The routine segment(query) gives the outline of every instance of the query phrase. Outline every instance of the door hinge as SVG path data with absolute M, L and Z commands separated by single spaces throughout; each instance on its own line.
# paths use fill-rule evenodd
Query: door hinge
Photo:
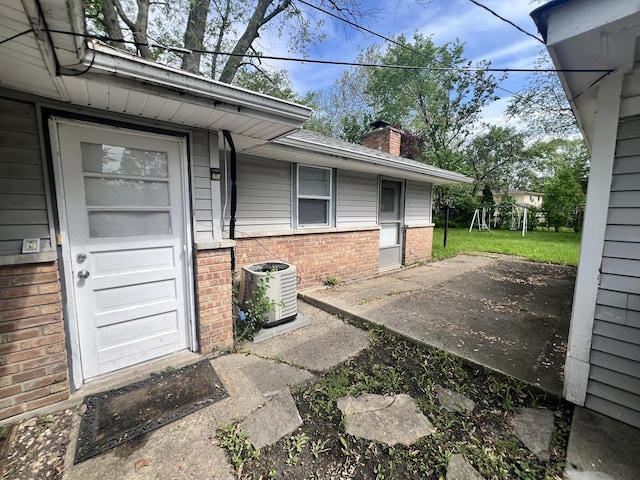
M 58 233 L 55 238 L 56 244 L 58 246 L 62 246 L 62 234 Z

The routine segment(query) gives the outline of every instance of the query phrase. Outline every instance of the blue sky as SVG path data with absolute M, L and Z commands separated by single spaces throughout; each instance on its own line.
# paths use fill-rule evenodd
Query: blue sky
M 417 2 L 413 0 L 365 0 L 367 9 L 377 10 L 377 14 L 359 23 L 371 30 L 386 36 L 404 34 L 410 38 L 415 31 L 432 36 L 435 43 L 440 44 L 459 39 L 466 44 L 465 50 L 467 58 L 473 61 L 488 59 L 494 67 L 531 68 L 542 46 L 540 43 L 467 0 L 436 0 Z M 324 31 L 327 39 L 309 53 L 309 57 L 326 60 L 355 61 L 359 50 L 382 40 L 344 26 L 336 20 L 327 17 Z M 307 91 L 327 88 L 342 74 L 344 67 L 284 62 L 278 65 L 287 69 L 297 91 L 302 95 Z M 530 32 L 537 35 L 537 29 L 528 14 L 541 3 L 528 0 L 481 0 L 483 4 Z M 268 51 L 275 55 L 288 55 L 285 38 L 263 38 L 260 42 L 264 52 Z M 501 115 L 511 94 L 501 90 L 497 92 L 503 99 L 485 110 L 484 118 L 495 122 Z M 517 92 L 527 80 L 527 73 L 511 73 L 501 85 L 508 90 Z M 315 11 L 314 15 L 323 15 Z

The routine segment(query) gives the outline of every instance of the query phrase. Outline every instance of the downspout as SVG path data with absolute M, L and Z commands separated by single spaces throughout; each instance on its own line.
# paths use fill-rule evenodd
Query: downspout
M 229 233 L 229 237 L 231 240 L 235 240 L 235 230 L 237 201 L 237 188 L 236 184 L 237 174 L 237 159 L 235 146 L 231 135 L 228 130 L 222 130 L 223 134 L 230 147 L 230 166 L 231 188 L 231 199 L 230 214 Z M 233 248 L 231 252 L 231 268 L 232 272 L 235 272 L 235 248 Z

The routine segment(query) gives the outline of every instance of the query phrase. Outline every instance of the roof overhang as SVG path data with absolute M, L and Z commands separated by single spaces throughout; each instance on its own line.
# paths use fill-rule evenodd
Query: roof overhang
M 225 84 L 173 68 L 154 63 L 95 42 L 87 42 L 79 34 L 84 33 L 84 13 L 82 0 L 25 0 L 20 4 L 11 0 L 0 0 L 0 10 L 10 13 L 0 20 L 1 39 L 32 29 L 30 33 L 24 34 L 0 46 L 0 85 L 78 106 L 83 106 L 187 127 L 231 131 L 238 151 L 261 144 L 300 128 L 310 115 L 310 108 Z M 69 33 L 52 33 L 52 30 Z
M 607 75 L 607 71 L 623 74 L 632 71 L 637 58 L 636 47 L 640 24 L 640 2 L 624 0 L 555 0 L 536 9 L 531 14 L 546 43 L 549 53 L 557 69 L 564 70 L 601 70 L 588 72 L 558 72 L 564 89 L 587 143 L 591 144 L 595 123 L 595 116 L 597 108 L 598 83 Z
M 405 179 L 440 185 L 472 183 L 472 179 L 464 175 L 425 164 L 383 154 L 375 150 L 342 142 L 327 138 L 326 142 L 316 135 L 311 138 L 307 135 L 299 135 L 305 132 L 300 132 L 277 139 L 273 142 L 252 149 L 248 152 L 263 157 L 309 165 L 336 168 L 352 171 Z

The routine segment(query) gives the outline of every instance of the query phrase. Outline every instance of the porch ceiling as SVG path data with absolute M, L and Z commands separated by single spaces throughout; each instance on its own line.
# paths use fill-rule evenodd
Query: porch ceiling
M 79 33 L 84 31 L 83 9 L 81 0 L 39 0 L 40 9 L 36 0 L 0 0 L 0 41 L 21 33 L 27 32 L 0 45 L 0 86 L 79 106 L 129 115 L 135 118 L 170 123 L 182 126 L 215 130 L 228 130 L 233 134 L 236 146 L 241 151 L 273 139 L 300 128 L 311 112 L 308 108 L 231 86 L 141 59 L 98 43 L 86 43 L 82 37 L 45 31 L 52 30 Z

